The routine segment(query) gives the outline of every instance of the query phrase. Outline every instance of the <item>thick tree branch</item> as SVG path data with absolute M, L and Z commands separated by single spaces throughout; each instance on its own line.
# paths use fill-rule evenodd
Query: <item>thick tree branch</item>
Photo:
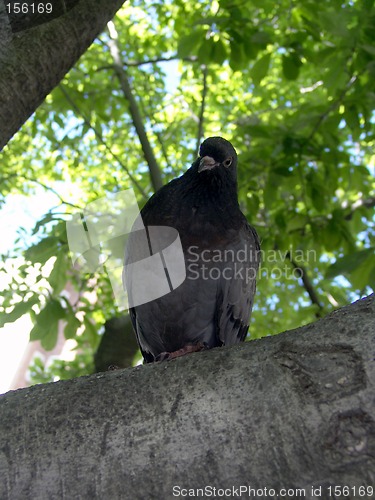
M 80 0 L 74 7 L 63 15 L 57 18 L 28 30 L 13 34 L 5 10 L 5 3 L 0 1 L 0 150 L 12 136 L 43 101 L 46 96 L 61 80 L 78 59 L 87 49 L 124 2 L 120 0 Z
M 373 333 L 375 329 L 375 304 L 372 296 L 335 312 L 316 322 L 296 330 L 227 348 L 216 348 L 166 362 L 103 373 L 68 381 L 41 385 L 8 393 L 0 398 L 0 496 L 1 500 L 30 499 L 96 498 L 173 499 L 174 488 L 238 488 L 242 485 L 262 490 L 263 494 L 244 492 L 238 498 L 278 498 L 281 488 L 301 489 L 305 492 L 288 498 L 330 498 L 328 486 L 346 485 L 350 487 L 372 486 L 375 467 L 375 379 Z M 322 488 L 322 495 L 313 496 L 311 487 Z M 275 494 L 265 496 L 264 489 L 275 489 Z M 216 498 L 228 496 L 211 494 Z
M 133 123 L 140 141 L 144 156 L 149 168 L 151 181 L 154 191 L 155 191 L 161 188 L 163 184 L 160 169 L 156 160 L 144 126 L 142 117 L 137 103 L 132 90 L 127 72 L 123 66 L 117 40 L 117 33 L 113 24 L 109 22 L 108 27 L 110 39 L 108 44 L 114 63 L 114 68 L 118 78 L 125 97 L 129 104 L 129 108 Z

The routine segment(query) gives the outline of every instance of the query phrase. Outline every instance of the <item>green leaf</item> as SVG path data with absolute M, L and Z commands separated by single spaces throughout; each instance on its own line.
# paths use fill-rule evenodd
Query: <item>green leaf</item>
M 90 320 L 85 317 L 84 321 L 85 329 L 85 333 L 86 337 L 90 344 L 93 348 L 96 348 L 98 343 L 99 337 L 97 329 Z
M 48 280 L 53 289 L 53 290 L 56 295 L 60 293 L 64 288 L 66 284 L 67 280 L 67 271 L 69 267 L 68 261 L 66 256 L 63 252 L 59 252 L 52 270 Z
M 14 322 L 22 316 L 27 313 L 28 313 L 32 306 L 36 304 L 38 301 L 37 297 L 33 297 L 27 301 L 23 302 L 23 301 L 16 304 L 11 312 L 7 313 L 3 312 L 0 313 L 0 328 L 2 328 L 6 323 L 10 323 Z
M 43 239 L 36 244 L 28 248 L 25 252 L 25 258 L 33 263 L 37 263 L 38 262 L 44 264 L 48 259 L 57 254 L 58 244 L 58 237 L 50 236 Z
M 50 299 L 46 304 L 37 317 L 37 322 L 48 325 L 48 323 L 54 322 L 64 318 L 65 316 L 65 309 L 61 305 L 59 301 L 55 299 Z
M 352 131 L 352 135 L 354 140 L 358 140 L 361 132 L 358 111 L 355 105 L 349 105 L 345 107 L 344 119 L 351 130 Z
M 367 258 L 360 262 L 358 266 L 349 274 L 350 281 L 355 288 L 360 291 L 364 291 L 366 286 L 370 286 L 374 291 L 375 287 L 375 256 L 374 254 L 375 250 L 374 248 L 372 254 L 368 255 Z
M 245 56 L 248 61 L 256 59 L 260 50 L 259 45 L 255 44 L 252 42 L 248 42 L 243 45 L 244 51 Z
M 74 315 L 75 314 L 71 314 L 68 319 L 64 329 L 64 337 L 67 339 L 71 339 L 75 338 L 77 331 L 78 328 L 80 327 L 81 323 Z
M 37 233 L 41 227 L 45 225 L 54 220 L 55 220 L 55 218 L 54 214 L 50 213 L 47 213 L 44 217 L 37 222 L 32 232 L 33 235 Z
M 227 53 L 226 48 L 224 42 L 220 39 L 214 43 L 211 58 L 213 63 L 221 64 L 225 61 L 227 57 Z
M 252 216 L 257 213 L 259 208 L 260 202 L 259 198 L 256 194 L 252 193 L 251 196 L 249 196 L 246 198 L 247 206 L 248 213 L 252 215 Z
M 326 201 L 325 203 L 324 193 L 321 188 L 315 185 L 314 184 L 311 188 L 311 197 L 314 208 L 319 212 L 323 212 L 325 207 Z
M 368 276 L 369 277 L 368 282 L 368 286 L 371 287 L 373 292 L 375 292 L 375 259 L 373 256 L 372 258 L 372 268 L 370 268 Z
M 293 170 L 289 167 L 278 167 L 274 169 L 273 168 L 273 172 L 283 177 L 289 177 L 294 175 L 294 174 Z
M 327 270 L 325 274 L 325 278 L 332 278 L 342 274 L 349 274 L 356 270 L 368 257 L 374 256 L 375 248 L 373 247 L 367 249 L 356 251 L 350 254 L 343 257 L 337 259 L 335 263 L 330 266 Z M 367 275 L 367 273 L 364 274 Z
M 272 40 L 270 34 L 264 31 L 257 31 L 251 36 L 251 40 L 252 42 L 265 48 L 268 44 L 272 43 Z
M 306 175 L 306 185 L 307 191 L 312 201 L 314 208 L 319 212 L 324 212 L 326 205 L 326 189 L 323 178 L 321 172 L 313 170 L 309 170 L 311 171 Z
M 318 223 L 310 222 L 311 229 L 313 240 L 316 246 L 317 245 L 324 245 L 324 237 L 322 225 Z
M 252 138 L 269 138 L 273 135 L 270 132 L 270 127 L 265 125 L 261 125 L 255 124 L 257 125 L 249 125 L 246 127 L 248 132 Z
M 375 46 L 366 44 L 363 44 L 359 46 L 372 56 L 375 56 Z
M 209 38 L 208 40 L 204 39 L 201 44 L 198 51 L 198 60 L 201 64 L 205 64 L 205 65 L 209 64 L 212 60 L 215 42 L 214 42 L 213 38 Z
M 346 9 L 341 11 L 323 10 L 317 9 L 316 13 L 316 17 L 319 21 L 322 28 L 332 34 L 338 37 L 343 38 L 350 36 L 350 32 L 347 25 L 348 24 L 347 11 Z
M 58 322 L 54 322 L 48 325 L 40 325 L 39 323 L 35 324 L 30 333 L 30 341 L 40 340 L 42 347 L 47 350 L 52 350 L 55 346 L 57 341 L 58 333 Z
M 205 35 L 204 31 L 200 30 L 193 30 L 191 33 L 185 36 L 181 37 L 178 44 L 178 48 L 177 53 L 179 58 L 184 58 L 193 55 L 197 54 L 198 47 L 201 45 L 202 39 L 204 39 Z
M 295 80 L 298 78 L 301 65 L 301 61 L 295 53 L 290 53 L 292 54 L 282 56 L 282 63 L 283 73 L 286 79 L 291 80 Z
M 265 186 L 263 195 L 264 201 L 265 206 L 270 207 L 274 205 L 277 201 L 277 196 L 278 188 L 280 184 L 279 182 L 279 178 L 277 176 L 270 174 L 267 181 Z
M 254 84 L 258 85 L 267 74 L 269 69 L 271 57 L 271 53 L 266 53 L 266 54 L 256 61 L 251 70 L 251 74 Z
M 323 244 L 328 251 L 332 251 L 337 250 L 341 242 L 342 238 L 340 226 L 336 221 L 331 219 L 326 226 L 322 228 L 321 235 L 321 239 Z
M 54 299 L 50 299 L 44 308 L 36 318 L 36 323 L 30 333 L 30 341 L 40 340 L 43 347 L 47 350 L 53 349 L 56 344 L 58 334 L 59 320 L 65 318 L 65 309 L 61 306 L 60 302 Z
M 277 225 L 280 229 L 286 229 L 287 223 L 286 225 L 285 211 L 283 210 L 279 210 L 275 215 L 275 221 Z
M 346 62 L 339 58 L 333 60 L 328 68 L 328 69 L 323 77 L 323 81 L 325 86 L 329 91 L 333 92 L 337 89 L 343 89 L 347 83 L 348 78 L 345 70 L 346 68 Z
M 233 41 L 231 43 L 231 52 L 230 57 L 229 64 L 233 71 L 238 71 L 244 68 L 245 65 L 247 65 L 247 59 L 244 50 L 244 45 Z
M 307 216 L 302 214 L 296 214 L 292 219 L 287 222 L 287 232 L 291 232 L 305 227 L 309 220 Z

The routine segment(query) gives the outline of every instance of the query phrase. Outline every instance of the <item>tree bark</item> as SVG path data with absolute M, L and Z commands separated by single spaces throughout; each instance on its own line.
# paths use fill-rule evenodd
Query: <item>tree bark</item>
M 60 16 L 51 20 L 26 30 L 13 33 L 11 27 L 5 6 L 8 2 L 0 2 L 0 150 L 43 101 L 46 96 L 53 89 L 87 49 L 125 1 L 123 0 L 80 0 L 69 10 Z M 52 1 L 53 8 L 57 8 L 57 3 Z
M 0 398 L 0 499 L 23 499 L 167 499 L 187 493 L 179 488 L 218 488 L 212 497 L 224 497 L 221 488 L 235 489 L 232 498 L 276 498 L 282 488 L 294 490 L 283 498 L 372 498 L 358 493 L 360 486 L 375 486 L 375 364 L 374 359 L 375 303 L 373 295 L 299 329 L 232 347 L 200 352 L 170 361 L 94 375 L 10 392 Z M 345 486 L 351 487 L 350 494 L 341 497 L 329 492 L 329 486 Z M 194 491 L 196 497 L 203 498 L 203 493 Z M 241 486 L 259 491 L 239 490 Z

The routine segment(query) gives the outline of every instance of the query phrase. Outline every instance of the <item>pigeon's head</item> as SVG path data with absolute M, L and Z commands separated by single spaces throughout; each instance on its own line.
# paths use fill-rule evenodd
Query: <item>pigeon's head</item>
M 237 154 L 234 148 L 230 142 L 220 137 L 210 137 L 201 144 L 199 152 L 199 158 L 198 173 L 210 171 L 213 172 L 226 171 L 231 173 L 234 178 L 236 177 Z

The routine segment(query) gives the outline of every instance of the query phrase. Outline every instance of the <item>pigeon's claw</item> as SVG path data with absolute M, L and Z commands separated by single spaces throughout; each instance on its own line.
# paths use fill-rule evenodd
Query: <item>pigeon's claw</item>
M 208 348 L 208 344 L 201 342 L 198 343 L 193 345 L 189 344 L 178 350 L 171 352 L 163 352 L 158 355 L 155 359 L 155 361 L 161 361 L 170 360 L 179 357 L 183 356 L 190 353 L 197 352 L 204 350 Z

